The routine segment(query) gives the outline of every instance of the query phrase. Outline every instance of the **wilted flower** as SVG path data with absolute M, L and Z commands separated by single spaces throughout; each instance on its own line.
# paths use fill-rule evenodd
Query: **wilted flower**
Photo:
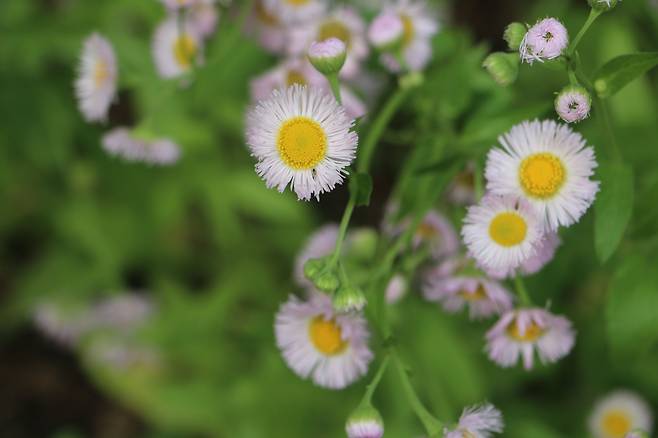
M 283 91 L 275 90 L 270 99 L 258 103 L 249 113 L 247 119 L 247 142 L 252 153 L 257 159 L 256 171 L 266 182 L 268 188 L 276 187 L 281 193 L 289 186 L 297 195 L 300 200 L 308 200 L 312 197 L 319 199 L 320 194 L 333 190 L 337 184 L 341 184 L 346 173 L 345 169 L 355 157 L 358 140 L 357 134 L 351 131 L 355 121 L 348 118 L 343 107 L 338 104 L 333 97 L 313 88 L 295 85 Z
M 488 342 L 486 348 L 490 359 L 504 367 L 510 367 L 515 365 L 521 356 L 525 370 L 532 370 L 534 359 L 534 351 L 536 350 L 542 363 L 548 363 L 555 362 L 569 353 L 574 345 L 575 335 L 569 320 L 561 316 L 554 315 L 544 309 L 534 308 L 514 310 L 509 312 L 502 316 L 486 336 Z
M 594 201 L 598 188 L 598 182 L 589 180 L 597 166 L 593 148 L 588 146 L 580 134 L 573 131 L 567 126 L 549 120 L 541 122 L 536 120 L 532 122 L 523 122 L 498 139 L 504 149 L 494 148 L 489 152 L 485 173 L 487 181 L 487 190 L 494 194 L 515 196 L 526 199 L 537 213 L 547 230 L 554 230 L 561 226 L 569 226 L 578 221 Z
M 332 307 L 331 300 L 326 294 L 313 293 L 307 301 L 301 301 L 293 296 L 281 308 L 276 317 L 275 332 L 277 343 L 288 366 L 303 378 L 311 378 L 316 385 L 332 389 L 342 389 L 367 373 L 368 366 L 373 356 L 367 344 L 369 334 L 365 319 L 359 314 L 337 314 Z
M 626 435 L 635 429 L 640 429 L 651 434 L 653 419 L 651 409 L 647 402 L 634 392 L 626 390 L 618 390 L 609 394 L 598 402 L 594 408 L 589 418 L 589 427 L 590 431 L 595 438 L 627 438 Z
M 85 40 L 80 62 L 78 77 L 75 82 L 75 86 L 79 109 L 87 121 L 100 121 L 106 119 L 109 108 L 116 94 L 118 75 L 115 53 L 109 41 L 95 33 Z
M 142 162 L 154 165 L 171 165 L 178 161 L 180 154 L 180 147 L 170 139 L 162 138 L 142 138 L 136 133 L 127 128 L 122 127 L 118 127 L 105 134 L 102 139 L 102 143 L 103 149 L 111 155 L 119 157 L 129 161 L 138 162 Z
M 591 97 L 587 90 L 580 86 L 567 86 L 558 94 L 555 100 L 555 109 L 561 119 L 568 123 L 572 123 L 581 121 L 589 117 L 591 105 Z
M 475 406 L 464 409 L 457 426 L 452 430 L 444 429 L 444 438 L 489 438 L 492 433 L 502 433 L 504 426 L 502 415 L 500 411 L 490 404 L 486 404 L 479 406 Z
M 537 23 L 528 30 L 519 48 L 521 60 L 531 64 L 535 61 L 541 62 L 559 57 L 567 47 L 569 42 L 568 33 L 563 24 L 555 18 L 545 18 Z

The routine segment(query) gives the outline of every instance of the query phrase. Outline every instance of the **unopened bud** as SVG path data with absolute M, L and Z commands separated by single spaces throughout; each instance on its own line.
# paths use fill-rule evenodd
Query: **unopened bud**
M 305 277 L 309 280 L 312 281 L 321 273 L 325 266 L 325 261 L 322 259 L 310 259 L 305 262 L 303 269 Z
M 588 0 L 588 4 L 589 4 L 591 8 L 600 11 L 607 11 L 611 9 L 615 8 L 620 0 Z
M 336 311 L 343 313 L 362 310 L 367 303 L 367 301 L 361 289 L 351 286 L 347 286 L 339 289 L 333 299 L 333 306 Z
M 340 281 L 337 275 L 333 272 L 329 271 L 325 271 L 320 274 L 314 279 L 314 283 L 317 288 L 321 291 L 328 293 L 332 293 L 336 291 L 340 285 Z
M 514 51 L 518 51 L 520 46 L 527 31 L 527 28 L 523 23 L 514 22 L 509 24 L 506 28 L 504 32 L 503 39 L 507 42 L 509 50 Z
M 312 43 L 308 51 L 308 58 L 311 63 L 318 71 L 324 75 L 335 75 L 339 73 L 345 63 L 346 57 L 346 46 L 344 42 L 337 38 L 330 38 L 323 41 Z
M 404 25 L 400 17 L 396 14 L 387 12 L 379 15 L 374 19 L 369 28 L 368 33 L 368 37 L 372 45 L 377 49 L 385 52 L 398 50 L 402 44 L 404 37 Z
M 346 430 L 348 438 L 381 438 L 384 433 L 384 424 L 381 416 L 377 410 L 369 404 L 358 407 L 349 417 L 346 424 Z
M 502 86 L 507 86 L 513 83 L 517 79 L 519 68 L 519 57 L 513 53 L 496 52 L 489 55 L 483 62 L 483 66 L 497 83 Z
M 576 85 L 571 85 L 564 88 L 557 96 L 555 100 L 555 109 L 561 119 L 568 123 L 572 123 L 581 121 L 587 118 L 589 115 L 591 107 L 591 97 L 587 90 L 580 86 Z

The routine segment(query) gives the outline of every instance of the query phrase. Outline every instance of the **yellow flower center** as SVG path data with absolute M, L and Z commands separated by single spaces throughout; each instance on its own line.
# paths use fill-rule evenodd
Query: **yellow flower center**
M 413 21 L 408 15 L 404 14 L 400 14 L 399 17 L 402 22 L 403 26 L 403 47 L 409 46 L 413 40 L 415 35 L 415 30 Z
M 525 158 L 521 163 L 519 171 L 519 177 L 521 185 L 526 194 L 531 197 L 543 199 L 551 198 L 558 192 L 565 182 L 566 176 L 565 168 L 560 158 L 550 153 L 537 153 Z
M 344 351 L 348 344 L 347 342 L 342 339 L 342 334 L 341 329 L 334 320 L 326 320 L 321 316 L 316 316 L 311 322 L 309 328 L 309 334 L 312 342 L 316 349 L 325 355 L 330 356 L 337 355 Z
M 287 166 L 297 170 L 306 170 L 314 168 L 325 157 L 327 149 L 327 136 L 319 123 L 307 117 L 300 116 L 286 120 L 282 125 L 279 131 L 277 141 L 277 149 L 282 160 Z
M 269 12 L 264 6 L 262 0 L 256 2 L 255 9 L 255 14 L 259 21 L 267 25 L 272 26 L 279 26 L 279 21 L 277 17 Z
M 480 283 L 476 289 L 473 292 L 462 290 L 459 294 L 465 301 L 474 302 L 482 300 L 487 298 L 486 292 L 481 284 Z
M 99 88 L 104 85 L 104 84 L 108 79 L 110 75 L 108 67 L 106 61 L 99 60 L 96 64 L 94 70 L 93 76 L 95 87 Z
M 476 438 L 476 436 L 468 430 L 463 430 L 462 433 L 462 438 Z
M 533 322 L 528 326 L 527 326 L 525 331 L 522 335 L 515 319 L 507 328 L 508 335 L 517 341 L 522 342 L 533 342 L 535 341 L 544 334 L 544 329 L 539 326 Z
M 524 218 L 515 212 L 505 212 L 497 215 L 491 222 L 489 228 L 490 237 L 498 244 L 505 247 L 513 247 L 523 242 L 527 233 L 527 224 Z
M 351 35 L 350 31 L 344 24 L 337 20 L 331 20 L 323 23 L 320 27 L 318 34 L 318 41 L 323 41 L 330 38 L 336 38 L 342 41 L 349 48 L 351 41 Z
M 289 70 L 287 73 L 286 79 L 286 83 L 288 87 L 289 87 L 296 84 L 302 85 L 307 85 L 307 81 L 304 75 L 300 72 L 296 70 Z
M 419 225 L 416 231 L 416 235 L 423 240 L 427 240 L 435 238 L 439 236 L 439 231 L 431 224 L 424 222 Z
M 285 0 L 285 3 L 289 4 L 289 5 L 297 7 L 298 6 L 303 6 L 309 3 L 310 3 L 311 0 Z
M 187 34 L 184 34 L 175 39 L 173 47 L 175 58 L 180 67 L 186 70 L 190 68 L 197 53 L 197 46 L 195 41 Z
M 614 410 L 609 412 L 608 412 L 603 416 L 602 423 L 602 427 L 607 436 L 611 438 L 622 438 L 631 430 L 632 426 L 631 418 L 626 412 L 619 410 Z

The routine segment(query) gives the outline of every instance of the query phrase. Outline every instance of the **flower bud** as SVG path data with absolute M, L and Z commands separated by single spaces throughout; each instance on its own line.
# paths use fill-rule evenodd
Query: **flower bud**
M 588 0 L 588 4 L 589 4 L 591 8 L 600 11 L 607 11 L 616 7 L 619 0 Z
M 503 39 L 507 42 L 508 46 L 511 51 L 518 51 L 520 46 L 527 31 L 525 24 L 514 22 L 509 24 L 506 28 L 504 32 Z
M 519 48 L 520 58 L 525 62 L 531 64 L 536 61 L 543 62 L 547 60 L 555 59 L 562 55 L 568 46 L 569 42 L 569 38 L 567 28 L 558 20 L 550 17 L 541 20 L 528 29 Z
M 348 438 L 381 438 L 384 433 L 384 424 L 380 414 L 372 405 L 368 404 L 358 407 L 349 417 L 346 424 L 346 430 Z
M 589 116 L 591 105 L 591 97 L 585 88 L 577 85 L 571 85 L 564 88 L 557 96 L 555 100 L 555 109 L 562 120 L 568 123 L 572 123 L 581 121 L 585 119 Z
M 321 273 L 324 268 L 326 262 L 322 259 L 309 259 L 304 265 L 303 269 L 305 277 L 309 280 L 312 281 Z
M 338 74 L 344 65 L 346 58 L 346 46 L 344 42 L 337 38 L 330 38 L 323 41 L 312 43 L 308 51 L 308 59 L 315 68 L 317 70 L 325 76 Z
M 333 299 L 333 305 L 336 311 L 343 313 L 354 311 L 359 311 L 363 309 L 367 303 L 367 301 L 361 289 L 351 286 L 340 288 Z
M 513 53 L 496 52 L 489 55 L 483 62 L 483 66 L 497 83 L 502 86 L 507 86 L 513 83 L 517 79 L 519 68 L 519 60 L 517 55 Z
M 367 261 L 371 260 L 375 255 L 379 235 L 373 228 L 360 228 L 351 232 L 349 240 L 349 253 L 350 257 L 354 257 L 356 259 Z
M 397 50 L 402 44 L 404 36 L 404 25 L 401 19 L 397 14 L 391 13 L 382 13 L 375 18 L 371 24 L 368 31 L 368 37 L 372 45 L 377 49 L 384 52 Z
M 332 293 L 336 291 L 340 285 L 340 281 L 338 276 L 334 272 L 328 271 L 324 271 L 315 278 L 314 281 L 315 286 L 321 291 L 328 293 Z

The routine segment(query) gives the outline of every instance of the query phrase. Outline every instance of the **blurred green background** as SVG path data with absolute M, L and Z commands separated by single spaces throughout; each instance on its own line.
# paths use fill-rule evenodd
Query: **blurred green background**
M 296 377 L 285 365 L 275 345 L 272 327 L 276 309 L 295 288 L 291 280 L 293 258 L 315 226 L 340 219 L 348 191 L 341 187 L 318 202 L 299 203 L 292 194 L 267 190 L 255 173 L 243 140 L 243 115 L 249 104 L 248 80 L 276 62 L 238 29 L 229 11 L 206 49 L 207 61 L 188 88 L 158 79 L 150 55 L 151 34 L 165 12 L 156 0 L 0 0 L 0 437 L 342 437 L 345 419 L 361 397 L 366 379 L 341 392 L 326 391 Z M 503 436 L 518 438 L 583 437 L 592 402 L 613 388 L 630 387 L 658 407 L 658 272 L 656 268 L 658 205 L 658 148 L 657 77 L 655 71 L 630 85 L 610 101 L 613 123 L 625 159 L 635 167 L 634 216 L 618 253 L 603 266 L 596 260 L 593 247 L 593 212 L 564 233 L 557 260 L 527 282 L 532 294 L 573 320 L 578 334 L 576 349 L 560 363 L 526 372 L 496 368 L 483 354 L 483 334 L 492 322 L 470 323 L 464 315 L 448 316 L 413 292 L 393 309 L 399 346 L 414 369 L 413 381 L 425 401 L 442 419 L 455 420 L 464 406 L 488 399 L 502 409 L 508 426 Z M 567 83 L 566 74 L 539 68 L 524 68 L 516 85 L 500 89 L 479 67 L 488 51 L 504 49 L 501 35 L 506 23 L 556 15 L 574 35 L 589 13 L 585 0 L 498 1 L 458 0 L 442 3 L 444 29 L 435 40 L 436 55 L 423 86 L 409 98 L 385 134 L 373 167 L 374 189 L 372 205 L 357 210 L 355 225 L 377 226 L 401 162 L 409 155 L 422 164 L 425 152 L 432 153 L 447 121 L 480 160 L 498 135 L 515 123 L 529 117 L 553 117 L 552 94 Z M 93 31 L 100 31 L 113 42 L 121 65 L 120 103 L 112 108 L 109 125 L 131 125 L 150 114 L 160 134 L 174 139 L 183 147 L 182 161 L 170 168 L 155 168 L 109 158 L 99 146 L 105 127 L 85 124 L 77 110 L 72 87 L 82 40 Z M 125 290 L 138 291 L 153 303 L 152 315 L 141 329 L 127 337 L 107 330 L 87 337 L 71 349 L 54 342 L 35 329 L 35 308 L 49 302 L 71 313 Z M 658 12 L 643 0 L 627 0 L 612 13 L 599 19 L 579 49 L 589 71 L 618 54 L 658 48 Z M 389 373 L 375 398 L 391 437 L 418 437 L 423 431 L 403 398 L 394 373 Z M 119 363 L 101 360 L 96 353 L 103 342 L 118 346 L 133 359 Z M 576 127 L 597 147 L 605 140 L 595 117 Z M 435 175 L 426 172 L 416 178 L 432 182 Z M 458 220 L 464 209 L 446 211 Z M 172 94 L 163 106 L 161 95 Z

